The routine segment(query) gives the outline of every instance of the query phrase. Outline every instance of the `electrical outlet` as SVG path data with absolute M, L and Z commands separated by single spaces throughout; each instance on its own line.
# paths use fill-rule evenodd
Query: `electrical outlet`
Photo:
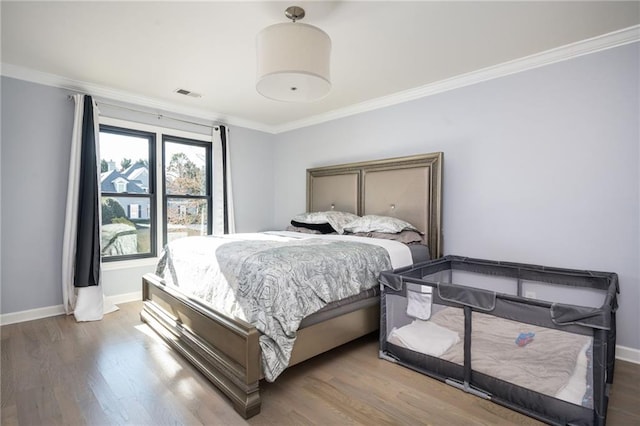
M 524 295 L 526 298 L 535 299 L 536 299 L 536 295 L 535 291 L 525 291 Z

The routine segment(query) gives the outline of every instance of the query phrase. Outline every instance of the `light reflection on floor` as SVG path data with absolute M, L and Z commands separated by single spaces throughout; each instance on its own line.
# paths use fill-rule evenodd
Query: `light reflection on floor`
M 157 365 L 162 367 L 165 375 L 174 383 L 175 389 L 183 395 L 191 398 L 195 398 L 194 388 L 198 383 L 194 372 L 184 369 L 182 365 L 175 358 L 177 354 L 159 335 L 146 324 L 141 324 L 134 327 L 139 331 L 149 337 L 155 342 L 160 344 L 149 348 L 149 354 L 155 360 Z M 175 339 L 175 336 L 169 333 L 167 337 Z

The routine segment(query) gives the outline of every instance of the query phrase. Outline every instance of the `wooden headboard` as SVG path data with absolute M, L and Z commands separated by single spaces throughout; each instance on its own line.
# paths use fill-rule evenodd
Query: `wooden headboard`
M 345 211 L 360 215 L 371 214 L 396 217 L 410 222 L 426 235 L 432 258 L 442 257 L 442 170 L 443 154 L 438 152 L 427 154 L 330 166 L 307 169 L 307 212 L 332 210 Z

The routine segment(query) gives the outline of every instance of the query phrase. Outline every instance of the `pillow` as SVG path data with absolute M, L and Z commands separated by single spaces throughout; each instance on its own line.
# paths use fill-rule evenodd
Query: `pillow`
M 407 244 L 416 243 L 425 244 L 424 237 L 418 232 L 410 230 L 406 230 L 398 233 L 370 232 L 349 233 L 349 235 L 377 238 L 386 239 L 392 240 Z
M 319 224 L 310 224 L 294 221 L 296 220 L 291 220 L 291 226 L 298 228 L 303 228 L 313 232 L 312 233 L 324 234 L 335 233 L 334 229 L 331 225 L 327 223 Z
M 314 234 L 319 234 L 323 233 L 321 231 L 304 227 L 290 225 L 286 227 L 286 231 L 297 232 L 301 233 Z
M 305 228 L 318 230 L 323 233 L 337 232 L 337 233 L 342 234 L 344 225 L 358 219 L 357 215 L 351 213 L 338 211 L 327 211 L 323 212 L 316 212 L 302 213 L 297 215 L 290 221 L 293 226 L 305 227 Z
M 345 225 L 344 230 L 352 233 L 369 232 L 398 233 L 405 230 L 409 230 L 418 232 L 418 229 L 406 221 L 396 218 L 386 216 L 370 215 L 365 215 Z

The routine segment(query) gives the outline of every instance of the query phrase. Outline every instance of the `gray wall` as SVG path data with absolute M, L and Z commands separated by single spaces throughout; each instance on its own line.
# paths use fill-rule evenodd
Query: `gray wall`
M 619 315 L 619 344 L 640 349 L 640 217 L 639 80 L 639 47 L 637 43 L 418 100 L 274 136 L 242 128 L 231 127 L 233 171 L 238 232 L 284 228 L 291 216 L 305 209 L 305 168 L 323 165 L 439 151 L 444 151 L 444 244 L 446 253 L 574 268 L 613 271 L 620 275 L 622 293 Z M 73 106 L 66 91 L 2 77 L 1 214 L 1 313 L 61 304 L 60 257 Z M 105 271 L 105 294 L 110 295 L 139 291 L 139 276 L 147 268 L 132 268 L 127 271 Z
M 6 313 L 62 304 L 61 273 L 61 254 L 70 146 L 73 121 L 73 103 L 67 100 L 67 91 L 2 77 L 1 140 L 1 183 L 2 187 L 1 222 L 1 312 Z
M 61 255 L 67 185 L 70 144 L 73 121 L 73 102 L 67 99 L 68 91 L 10 78 L 2 77 L 1 140 L 1 242 L 1 297 L 0 310 L 2 314 L 58 305 L 62 304 L 61 277 Z M 230 126 L 230 145 L 236 205 L 236 225 L 240 233 L 267 229 L 273 222 L 273 153 L 272 146 L 273 136 L 262 132 Z M 107 296 L 140 291 L 140 277 L 142 273 L 152 271 L 154 266 L 146 266 L 104 271 L 103 280 L 104 291 Z M 198 127 L 163 120 L 160 124 L 157 117 L 104 107 L 104 115 L 203 133 Z
M 278 135 L 275 159 L 275 227 L 283 227 L 294 214 L 305 210 L 305 168 L 324 165 L 440 151 L 444 151 L 444 253 L 571 268 L 613 271 L 620 275 L 619 345 L 640 349 L 640 307 L 639 114 L 639 43 L 630 45 L 586 56 L 402 104 Z

